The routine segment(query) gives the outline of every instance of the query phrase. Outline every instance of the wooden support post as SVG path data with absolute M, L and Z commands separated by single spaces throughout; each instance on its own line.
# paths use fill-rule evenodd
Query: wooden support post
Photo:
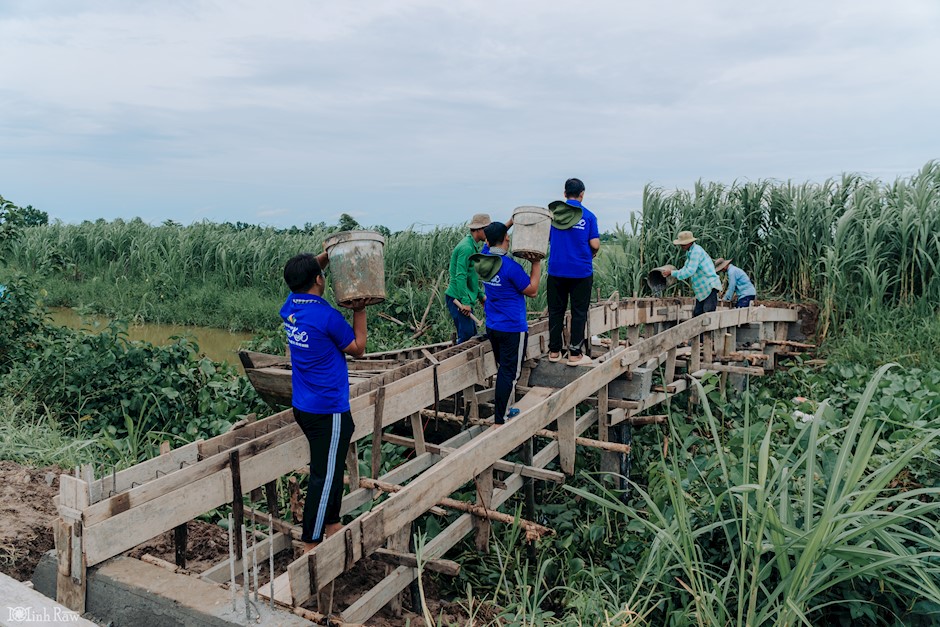
M 187 523 L 184 523 L 174 528 L 174 538 L 175 560 L 176 566 L 182 569 L 186 569 L 186 557 L 188 538 Z M 171 451 L 171 446 L 168 440 L 160 443 L 160 456 L 169 455 Z
M 427 452 L 422 421 L 420 412 L 417 412 L 411 415 L 411 425 L 415 447 L 415 452 L 419 455 Z M 472 398 L 476 396 L 472 392 L 469 396 L 465 395 L 465 398 Z
M 619 347 L 620 337 L 620 327 L 616 327 L 610 332 L 611 344 L 610 350 L 615 350 Z
M 383 419 L 386 390 L 384 386 L 378 389 L 375 405 L 372 439 L 371 462 L 372 478 L 377 479 L 380 475 L 382 459 L 381 447 L 382 439 Z
M 628 339 L 628 343 L 630 347 L 635 346 L 639 342 L 640 334 L 640 329 L 638 325 L 628 327 L 628 333 L 627 331 Z
M 232 502 L 233 518 L 233 536 L 236 540 L 234 544 L 235 556 L 237 560 L 241 560 L 243 556 L 241 543 L 238 540 L 241 536 L 244 517 L 244 504 L 242 496 L 239 449 L 236 449 L 230 452 L 229 459 L 229 463 L 232 480 L 232 492 L 233 498 Z
M 576 453 L 575 444 L 575 433 L 576 409 L 574 408 L 565 412 L 557 418 L 559 449 L 559 462 L 562 471 L 569 475 L 574 475 Z
M 264 487 L 266 504 L 270 514 L 276 518 L 280 518 L 281 514 L 278 502 L 277 485 L 277 480 L 266 483 Z
M 703 358 L 704 362 L 709 364 L 714 361 L 714 333 L 709 331 L 704 334 L 703 343 Z
M 666 386 L 670 385 L 675 379 L 676 361 L 677 349 L 674 347 L 667 351 L 667 355 L 663 377 L 663 385 Z
M 524 515 L 527 520 L 535 520 L 535 483 L 533 478 L 529 477 L 524 479 Z M 523 445 L 523 463 L 527 466 L 531 467 L 533 463 L 534 451 L 534 438 L 528 438 Z M 533 543 L 527 543 L 527 550 L 530 558 L 530 562 L 534 564 L 536 559 L 535 548 Z
M 299 524 L 302 520 L 302 514 L 303 506 L 300 495 L 300 487 L 296 477 L 292 476 L 288 479 L 289 505 L 291 515 L 291 519 L 294 524 Z
M 718 352 L 720 357 L 725 357 L 731 353 L 732 353 L 735 347 L 735 339 L 733 333 L 725 332 L 721 338 Z M 728 372 L 722 372 L 720 375 L 720 379 L 719 388 L 723 396 L 726 392 L 728 376 L 729 376 Z
M 598 439 L 603 442 L 607 442 L 611 441 L 610 427 L 610 422 L 608 414 L 609 408 L 609 386 L 606 385 L 598 391 L 598 401 L 597 405 L 598 419 Z M 606 473 L 615 472 L 619 464 L 616 453 L 605 451 L 601 451 L 600 456 L 600 471 Z
M 701 352 L 702 344 L 701 334 L 697 334 L 691 341 L 691 352 L 689 364 L 689 374 L 701 370 L 702 358 Z M 691 411 L 692 405 L 698 402 L 698 395 L 695 387 L 690 385 L 689 392 L 689 407 Z
M 395 553 L 409 553 L 409 541 L 412 529 L 408 526 L 403 528 L 389 538 L 386 544 L 388 550 Z M 402 614 L 402 593 L 398 593 L 388 604 L 389 609 L 394 616 L 400 618 Z M 387 564 L 385 571 L 387 576 L 391 574 L 395 567 Z
M 175 563 L 178 568 L 185 569 L 186 567 L 186 557 L 188 534 L 187 524 L 185 523 L 174 528 Z
M 358 448 L 356 441 L 351 441 L 348 450 L 347 448 L 346 461 L 346 467 L 347 475 L 349 480 L 350 492 L 356 489 L 359 484 L 360 473 L 359 469 Z
M 82 511 L 89 506 L 90 496 L 89 482 L 64 474 L 60 478 L 59 510 L 61 518 L 56 520 L 54 531 L 57 555 L 59 559 L 57 579 L 57 601 L 72 610 L 81 613 L 85 613 L 87 582 L 87 564 L 84 553 Z
M 475 482 L 477 494 L 477 504 L 488 510 L 492 508 L 492 504 L 494 487 L 493 467 L 491 465 L 475 478 Z M 474 519 L 474 526 L 476 530 L 475 542 L 478 551 L 488 552 L 489 540 L 491 528 L 491 524 L 489 519 L 482 518 Z

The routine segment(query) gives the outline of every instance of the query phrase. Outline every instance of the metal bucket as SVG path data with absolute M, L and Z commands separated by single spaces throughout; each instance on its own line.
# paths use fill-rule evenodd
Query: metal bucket
M 667 277 L 663 276 L 662 271 L 667 269 L 675 273 L 676 267 L 672 265 L 665 265 L 654 269 L 649 272 L 647 278 L 647 283 L 653 293 L 657 295 L 662 293 L 666 288 L 674 285 L 677 281 L 675 277 L 671 275 Z
M 545 258 L 548 247 L 552 215 L 548 209 L 537 206 L 522 206 L 516 208 L 513 213 L 513 233 L 511 242 L 512 254 L 517 257 L 532 260 Z
M 379 303 L 385 300 L 386 296 L 383 252 L 385 240 L 380 234 L 372 231 L 357 230 L 339 233 L 327 239 L 324 243 L 330 262 L 331 284 L 337 303 L 341 306 L 349 308 L 359 305 L 369 305 Z

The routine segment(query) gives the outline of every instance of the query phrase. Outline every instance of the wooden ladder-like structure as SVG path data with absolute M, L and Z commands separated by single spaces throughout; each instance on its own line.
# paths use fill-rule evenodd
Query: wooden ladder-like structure
M 479 407 L 492 393 L 488 382 L 497 370 L 487 341 L 473 340 L 457 346 L 440 346 L 371 357 L 383 364 L 351 369 L 351 408 L 356 427 L 347 458 L 348 492 L 341 503 L 343 516 L 373 504 L 314 550 L 296 559 L 274 581 L 276 603 L 298 609 L 363 558 L 374 557 L 396 564 L 380 582 L 340 614 L 343 621 L 360 624 L 397 599 L 418 575 L 409 543 L 413 520 L 444 505 L 455 506 L 450 497 L 466 485 L 476 484 L 477 502 L 462 504 L 466 511 L 423 547 L 430 568 L 451 569 L 442 556 L 468 534 L 475 531 L 478 547 L 486 548 L 494 512 L 532 480 L 561 482 L 574 471 L 577 446 L 593 446 L 602 450 L 602 470 L 619 471 L 619 456 L 630 449 L 616 437 L 618 425 L 663 421 L 640 414 L 688 388 L 690 378 L 713 372 L 726 376 L 760 374 L 775 367 L 775 360 L 798 344 L 789 339 L 799 320 L 793 308 L 766 306 L 720 310 L 692 319 L 690 299 L 613 299 L 590 307 L 587 337 L 606 335 L 603 351 L 592 366 L 572 368 L 547 362 L 547 320 L 530 324 L 527 367 L 520 385 L 519 415 L 499 428 L 479 422 Z M 54 525 L 58 563 L 58 601 L 74 610 L 84 611 L 87 569 L 210 511 L 233 503 L 237 514 L 244 495 L 265 487 L 269 506 L 276 507 L 275 480 L 306 466 L 310 457 L 306 440 L 288 409 L 211 439 L 194 442 L 125 470 L 95 479 L 87 468 L 80 476 L 62 475 L 57 503 L 59 516 Z M 421 419 L 443 399 L 460 394 L 468 404 L 465 416 L 436 415 L 462 421 L 467 428 L 438 446 L 425 442 Z M 284 364 L 275 359 L 248 369 L 254 383 L 275 396 L 284 383 Z M 414 448 L 413 458 L 380 476 L 382 441 Z M 278 551 L 289 549 L 299 535 L 298 527 L 276 519 L 270 540 Z M 359 443 L 372 442 L 372 477 L 359 477 Z M 228 581 L 229 559 L 201 574 L 204 580 Z M 412 438 L 386 433 L 388 426 L 410 420 Z M 521 445 L 526 454 L 522 463 L 505 458 Z M 527 533 L 538 535 L 539 527 L 528 522 Z M 561 472 L 547 468 L 557 459 Z M 533 442 L 548 441 L 536 450 Z M 590 430 L 597 438 L 582 438 Z M 579 405 L 591 408 L 577 414 Z

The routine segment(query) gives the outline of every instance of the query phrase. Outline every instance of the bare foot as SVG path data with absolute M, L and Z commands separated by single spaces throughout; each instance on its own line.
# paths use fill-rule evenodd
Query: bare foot
M 342 530 L 343 526 L 342 523 L 336 523 L 332 524 L 327 524 L 324 529 L 324 537 L 329 537 Z

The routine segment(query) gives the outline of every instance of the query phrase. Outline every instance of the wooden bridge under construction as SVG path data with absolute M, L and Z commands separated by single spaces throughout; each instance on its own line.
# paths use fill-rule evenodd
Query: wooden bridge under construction
M 496 368 L 489 343 L 479 338 L 456 346 L 442 344 L 369 355 L 350 362 L 351 411 L 356 425 L 347 458 L 348 493 L 343 497 L 342 516 L 366 509 L 311 552 L 301 555 L 256 587 L 261 596 L 308 619 L 318 621 L 332 611 L 326 593 L 336 579 L 367 557 L 387 563 L 387 576 L 334 616 L 345 623 L 364 623 L 387 605 L 400 612 L 401 594 L 418 576 L 416 556 L 410 545 L 414 520 L 443 508 L 461 514 L 423 547 L 424 568 L 453 574 L 460 566 L 445 558 L 449 550 L 472 532 L 479 550 L 486 550 L 493 521 L 519 522 L 529 539 L 551 532 L 533 520 L 531 490 L 520 521 L 498 509 L 535 481 L 561 483 L 574 472 L 579 446 L 600 450 L 600 471 L 619 474 L 630 449 L 628 427 L 666 422 L 666 416 L 654 413 L 658 405 L 689 389 L 692 380 L 715 372 L 724 386 L 749 375 L 762 375 L 809 345 L 803 344 L 798 309 L 775 302 L 742 309 L 722 309 L 692 319 L 692 299 L 620 299 L 616 296 L 591 306 L 587 324 L 594 364 L 575 367 L 547 361 L 548 324 L 544 318 L 531 323 L 524 370 L 517 389 L 518 416 L 498 427 L 485 421 Z M 235 543 L 230 556 L 197 576 L 202 580 L 229 585 L 249 562 L 238 539 L 245 516 L 255 516 L 267 530 L 265 539 L 253 545 L 264 556 L 293 550 L 301 528 L 280 516 L 276 480 L 308 466 L 308 443 L 288 409 L 258 420 L 244 421 L 226 434 L 188 444 L 125 470 L 96 478 L 89 469 L 61 476 L 54 529 L 58 564 L 57 598 L 70 609 L 84 611 L 88 570 L 164 532 L 176 530 L 177 556 L 185 555 L 186 523 L 214 509 L 232 507 Z M 290 405 L 290 373 L 287 359 L 248 353 L 243 358 L 248 376 L 266 401 Z M 424 424 L 433 417 L 455 423 L 455 435 L 436 445 L 425 440 Z M 414 449 L 411 458 L 382 474 L 382 442 Z M 360 476 L 361 448 L 371 442 L 371 476 Z M 477 499 L 471 503 L 452 496 L 471 485 Z

